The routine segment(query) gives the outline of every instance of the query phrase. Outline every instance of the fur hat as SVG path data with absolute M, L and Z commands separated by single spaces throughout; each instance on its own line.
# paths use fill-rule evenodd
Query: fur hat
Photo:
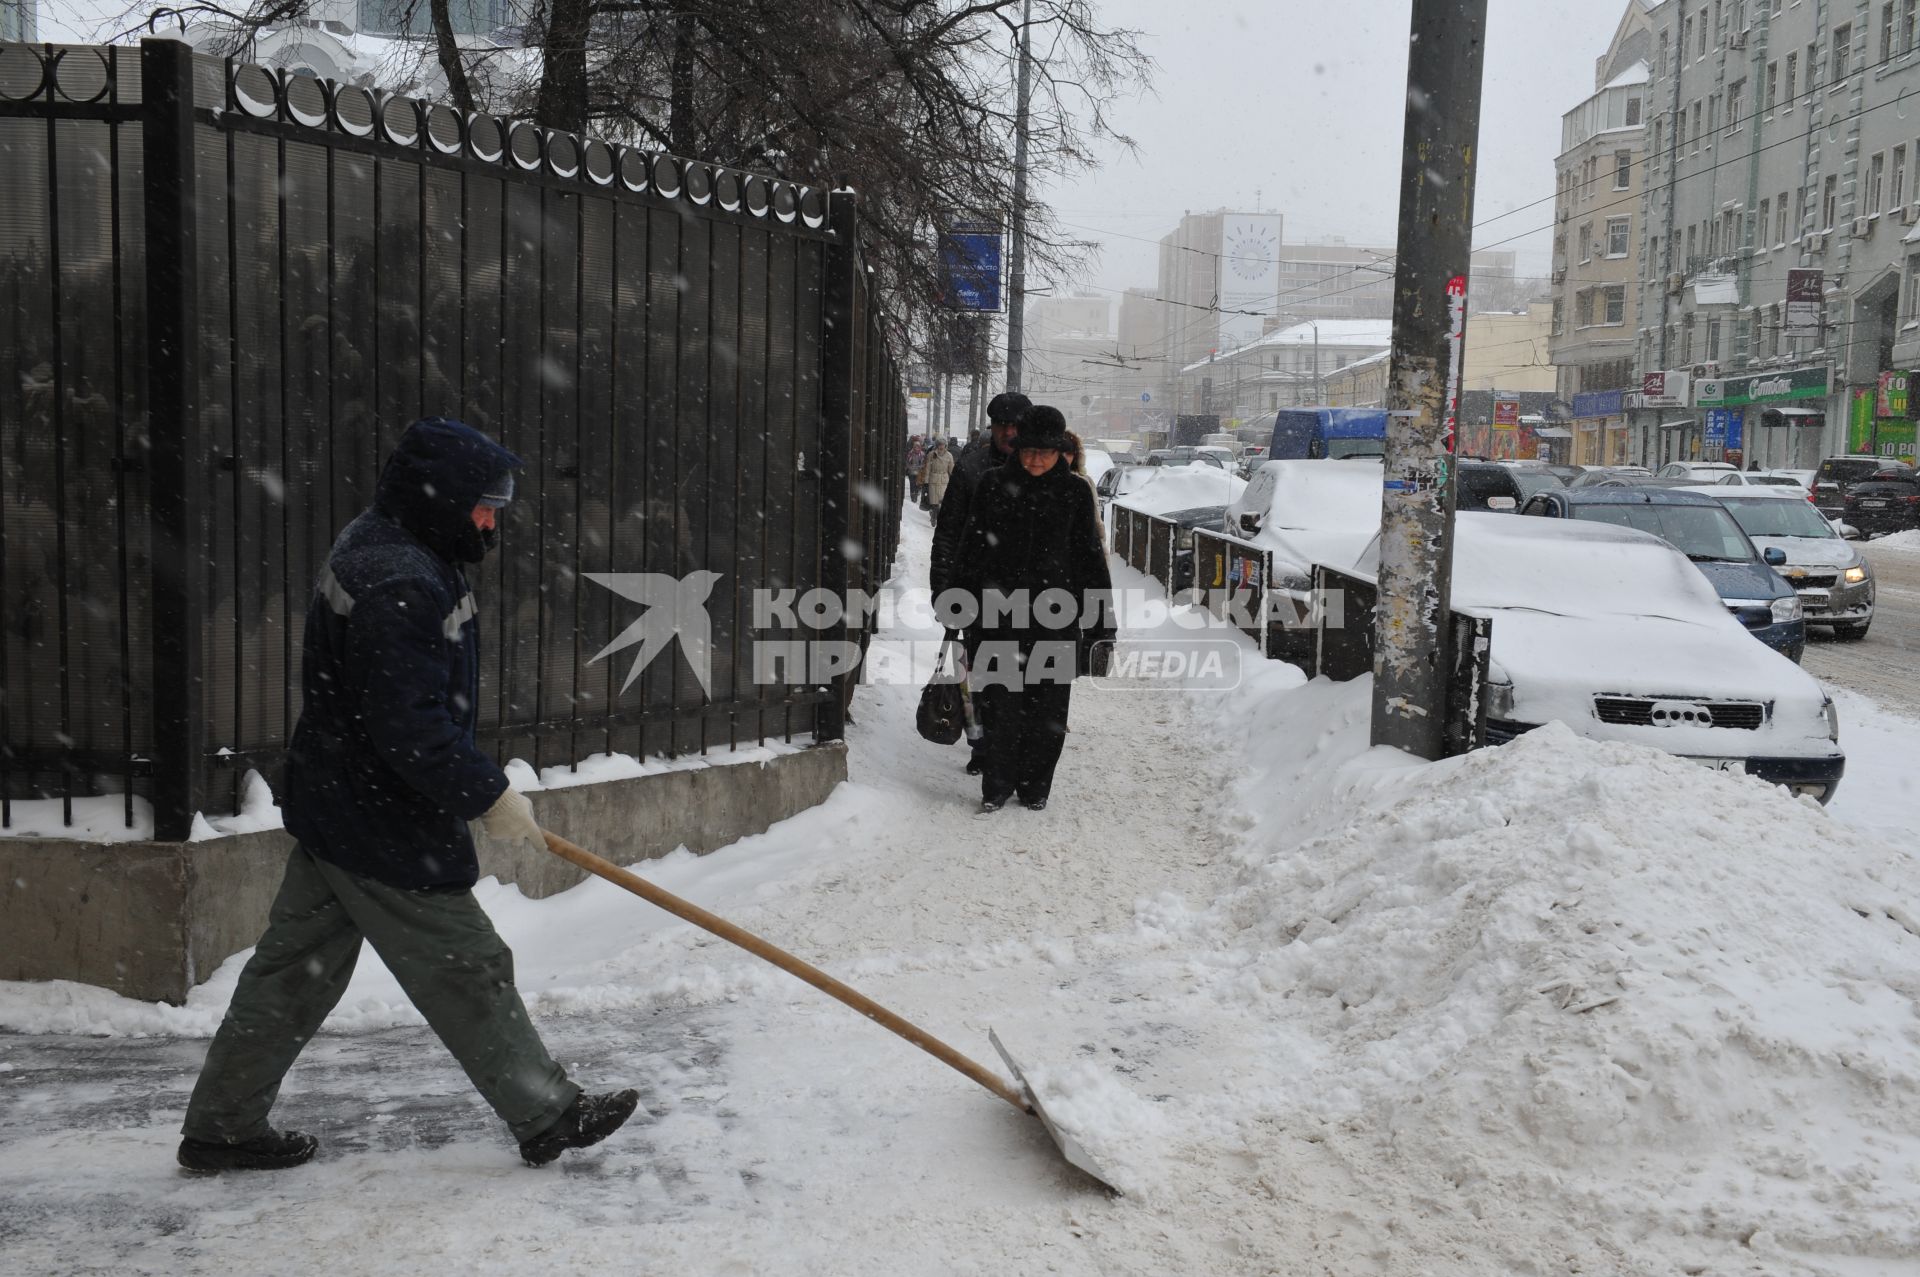
M 1016 450 L 1030 448 L 1047 448 L 1065 451 L 1068 446 L 1065 417 L 1058 409 L 1047 405 L 1034 405 L 1023 414 L 1018 424 L 1018 432 L 1013 445 Z
M 987 414 L 990 424 L 1017 424 L 1025 412 L 1033 406 L 1028 397 L 1018 392 L 1003 392 L 994 396 L 987 406 Z

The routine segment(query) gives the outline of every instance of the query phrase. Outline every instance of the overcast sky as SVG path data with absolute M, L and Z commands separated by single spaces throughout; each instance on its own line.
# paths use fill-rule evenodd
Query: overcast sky
M 1138 153 L 1110 152 L 1102 171 L 1046 192 L 1071 232 L 1105 245 L 1089 282 L 1111 290 L 1155 284 L 1158 241 L 1185 211 L 1256 207 L 1284 214 L 1287 241 L 1342 234 L 1350 243 L 1394 244 L 1411 0 L 1101 0 L 1110 22 L 1142 31 L 1142 46 L 1159 65 L 1152 94 L 1112 104 L 1115 127 L 1134 138 Z M 1476 247 L 1532 231 L 1504 247 L 1519 250 L 1521 271 L 1542 274 L 1547 270 L 1560 115 L 1593 91 L 1593 67 L 1625 10 L 1626 0 L 1490 0 L 1476 209 Z

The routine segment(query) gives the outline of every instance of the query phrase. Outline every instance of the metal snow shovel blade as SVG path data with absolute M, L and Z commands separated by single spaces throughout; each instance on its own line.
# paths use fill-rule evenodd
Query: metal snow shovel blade
M 1058 1127 L 1044 1113 L 1020 1069 L 990 1030 L 990 1040 L 1023 1088 L 1018 1092 L 984 1067 L 826 973 L 749 932 L 546 830 L 542 833 L 550 852 L 733 944 L 799 978 L 937 1058 L 1020 1111 L 1037 1117 L 1065 1160 L 1112 1191 L 1118 1193 L 1077 1141 Z

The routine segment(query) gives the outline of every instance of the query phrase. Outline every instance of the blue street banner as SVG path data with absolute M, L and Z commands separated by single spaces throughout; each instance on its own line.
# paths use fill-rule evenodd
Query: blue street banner
M 946 279 L 946 303 L 956 309 L 997 313 L 1001 308 L 1001 268 L 1003 239 L 1000 227 L 983 223 L 961 223 L 954 226 L 943 238 L 942 256 Z

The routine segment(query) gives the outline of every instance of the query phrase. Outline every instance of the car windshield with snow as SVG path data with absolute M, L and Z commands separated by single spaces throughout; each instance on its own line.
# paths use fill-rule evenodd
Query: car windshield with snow
M 1800 600 L 1792 587 L 1772 568 L 1787 561 L 1781 550 L 1760 551 L 1717 497 L 1677 488 L 1599 487 L 1536 494 L 1524 507 L 1523 514 L 1629 527 L 1657 536 L 1687 556 L 1718 592 L 1726 607 L 1755 637 L 1797 662 L 1804 652 L 1806 633 Z
M 1462 513 L 1457 519 L 1452 596 L 1454 608 L 1492 618 L 1487 741 L 1496 745 L 1548 722 L 1561 722 L 1585 737 L 1645 743 L 1720 769 L 1746 772 L 1825 802 L 1836 789 L 1845 765 L 1833 706 L 1814 679 L 1775 651 L 1751 641 L 1701 574 L 1672 545 L 1652 534 L 1619 524 Z M 1355 565 L 1356 574 L 1373 580 L 1378 564 L 1377 540 Z

